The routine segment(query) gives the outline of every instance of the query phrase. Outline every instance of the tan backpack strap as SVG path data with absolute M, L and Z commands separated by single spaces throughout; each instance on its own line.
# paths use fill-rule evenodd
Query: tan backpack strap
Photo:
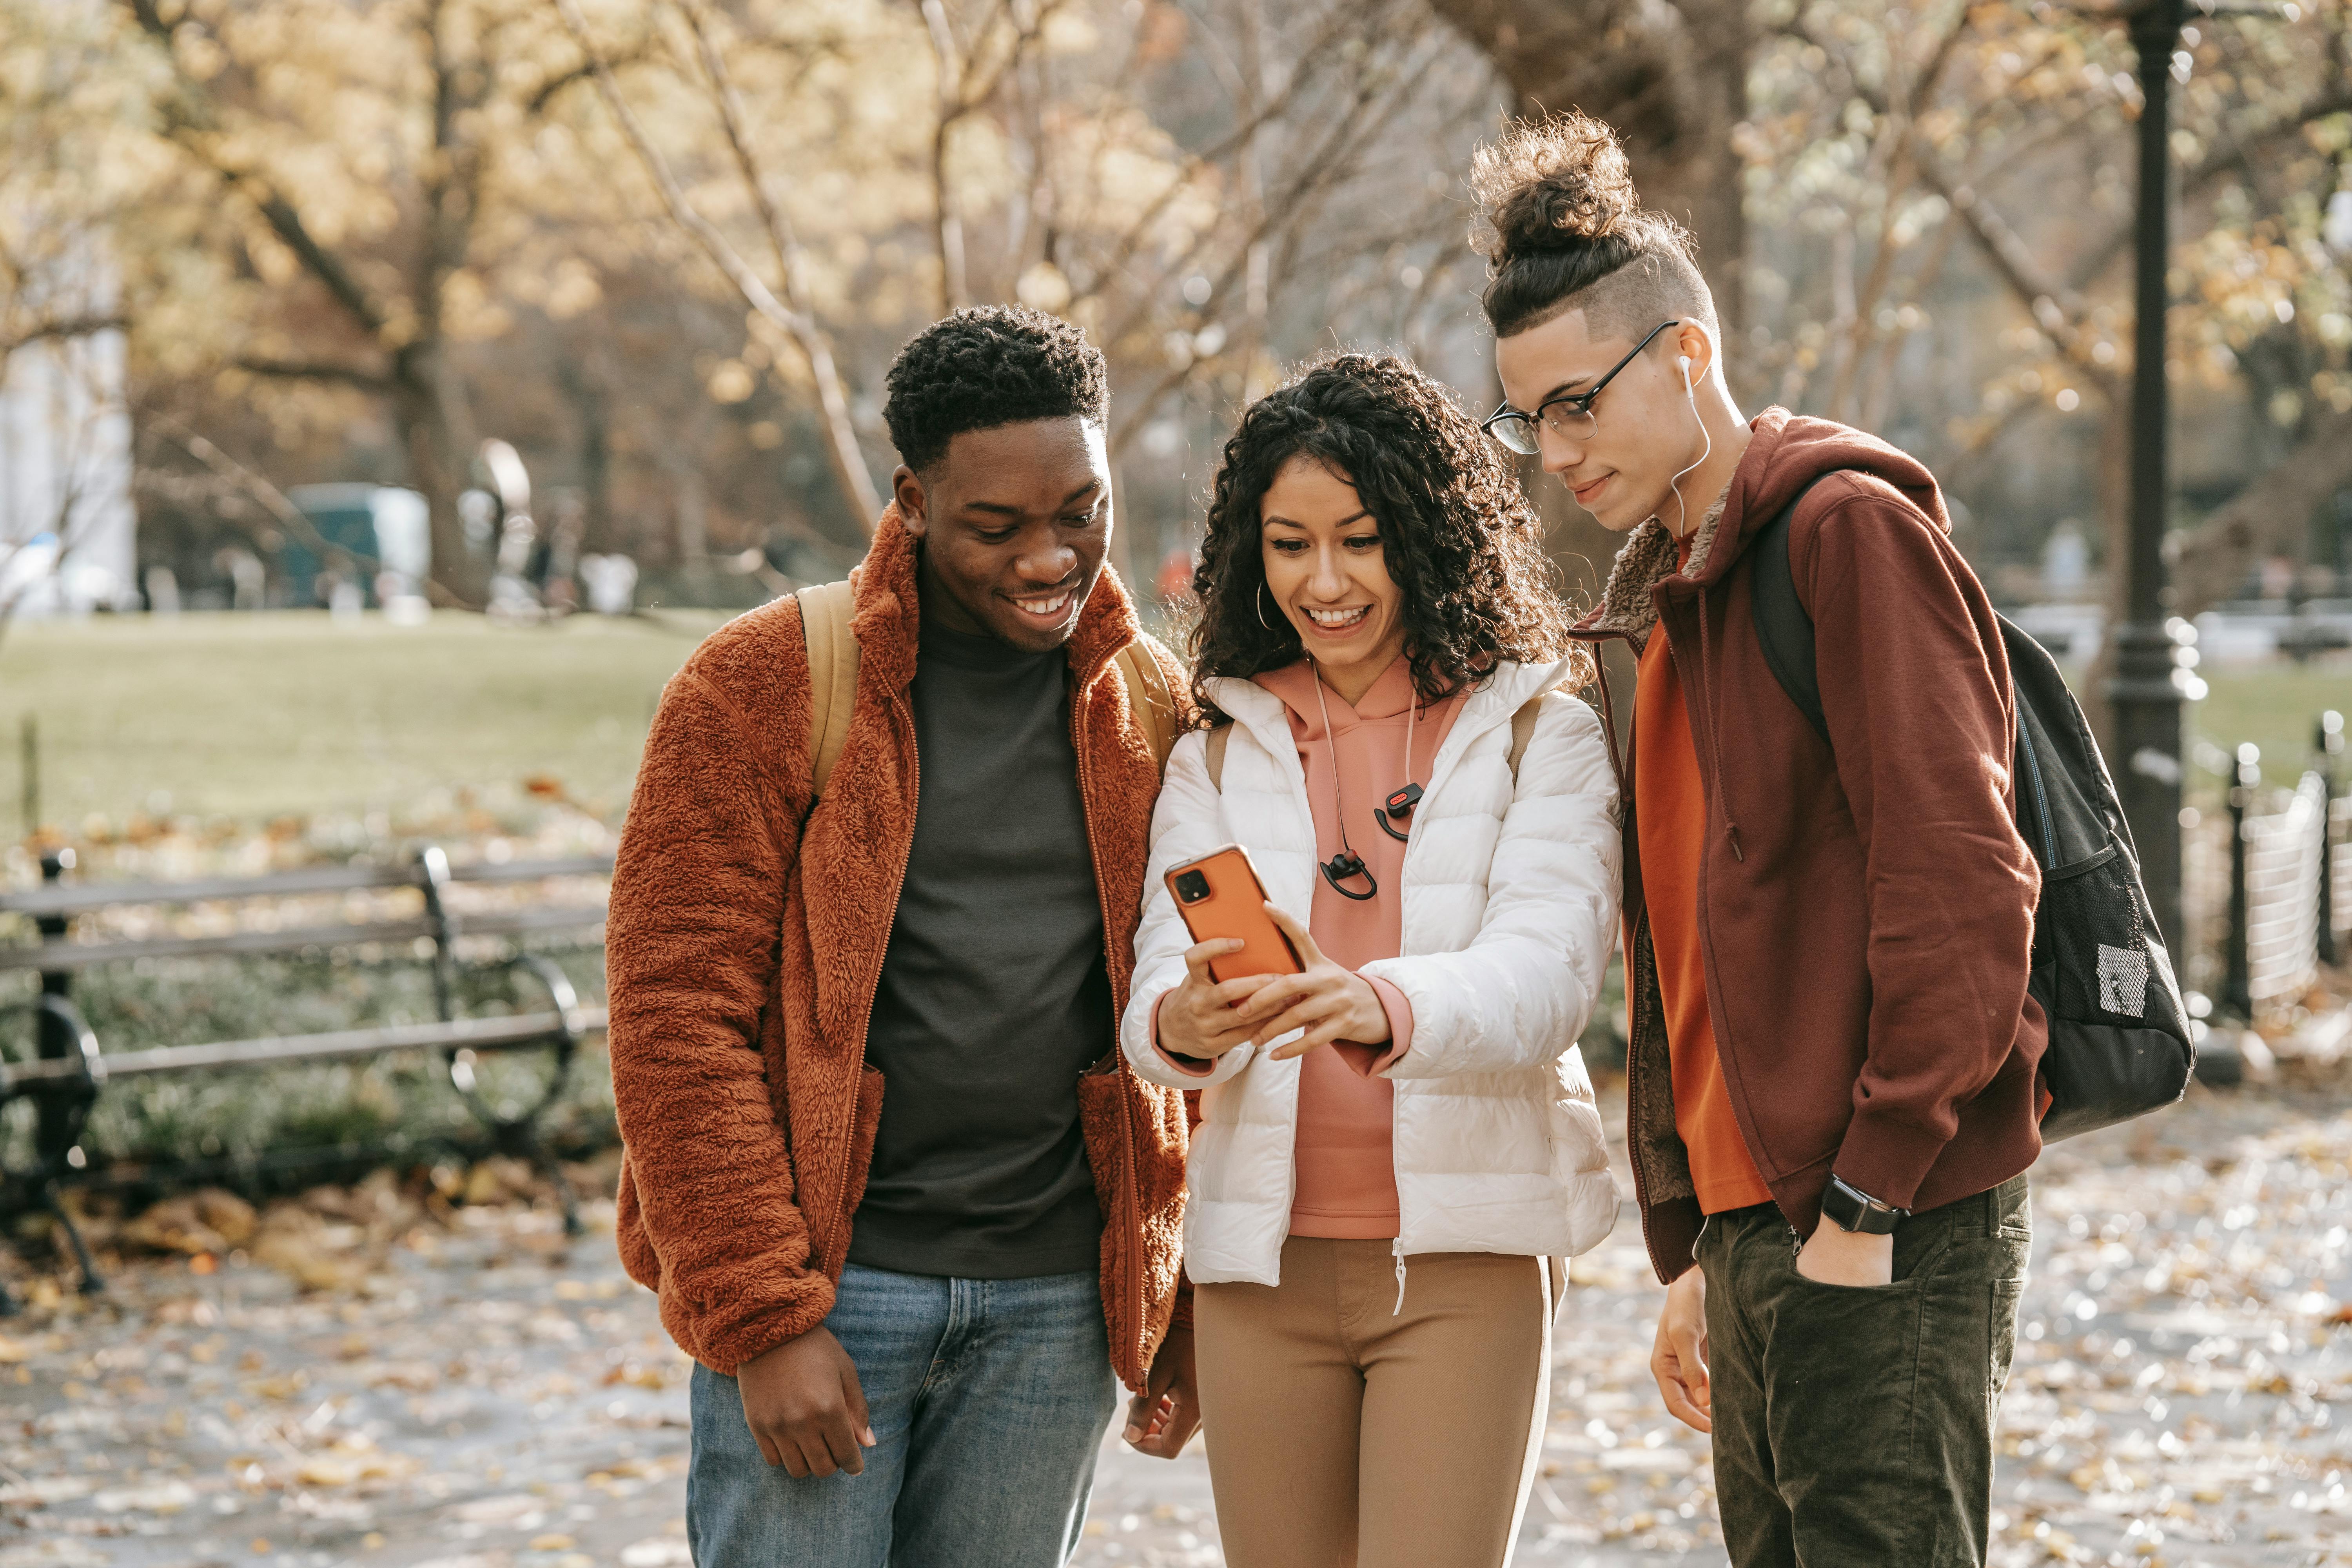
M 1147 645 L 1139 641 L 1124 647 L 1115 658 L 1128 693 L 1130 707 L 1152 752 L 1156 768 L 1163 772 L 1175 739 L 1174 703 L 1165 676 Z
M 1231 721 L 1216 725 L 1209 731 L 1206 742 L 1206 761 L 1208 776 L 1213 790 L 1222 794 L 1222 772 L 1233 728 Z
M 853 709 L 859 653 L 851 625 L 854 609 L 854 584 L 846 580 L 803 588 L 797 594 L 810 669 L 811 730 L 811 804 L 824 795 L 829 778 L 845 743 Z
M 1546 693 L 1540 693 L 1530 699 L 1513 713 L 1511 723 L 1511 738 L 1507 759 L 1509 771 L 1516 785 L 1521 762 L 1532 740 Z

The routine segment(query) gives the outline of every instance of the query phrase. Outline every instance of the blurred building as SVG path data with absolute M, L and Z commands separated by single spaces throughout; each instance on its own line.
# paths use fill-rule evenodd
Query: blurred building
M 125 342 L 121 331 L 33 341 L 0 361 L 0 614 L 45 615 L 138 606 L 131 421 L 124 397 Z

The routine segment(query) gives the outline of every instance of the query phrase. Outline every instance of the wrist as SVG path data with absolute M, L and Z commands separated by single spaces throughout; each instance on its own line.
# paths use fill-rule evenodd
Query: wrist
M 1389 1013 L 1377 988 L 1364 976 L 1350 973 L 1351 994 L 1358 1016 L 1358 1025 L 1345 1037 L 1357 1043 L 1367 1045 L 1386 1044 L 1393 1037 L 1393 1027 Z
M 1910 1211 L 1878 1199 L 1833 1174 L 1820 1201 L 1823 1224 L 1845 1232 L 1881 1237 L 1890 1237 L 1902 1220 L 1908 1217 Z

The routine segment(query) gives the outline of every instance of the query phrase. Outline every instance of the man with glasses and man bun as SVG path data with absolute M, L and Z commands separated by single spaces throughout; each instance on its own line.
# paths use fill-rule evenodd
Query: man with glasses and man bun
M 1641 206 L 1612 130 L 1575 114 L 1514 129 L 1479 153 L 1475 175 L 1492 277 L 1484 299 L 1507 399 L 1485 428 L 1567 485 L 1581 507 L 1627 540 L 1579 637 L 1625 641 L 1638 655 L 1624 824 L 1630 1143 L 1644 1237 L 1666 1292 L 1652 1366 L 1670 1411 L 1713 1437 L 1716 1486 L 1729 1556 L 1738 1568 L 1941 1568 L 1985 1562 L 1995 1406 L 2009 1367 L 2029 1238 L 2024 1172 L 2036 1157 L 2045 1018 L 2026 990 L 2040 873 L 2011 816 L 2017 700 L 1988 595 L 1955 547 L 1937 481 L 1916 459 L 1862 432 L 1775 408 L 1744 420 L 1724 378 L 1718 316 L 1683 229 Z M 1755 616 L 1759 576 L 1780 550 L 1814 633 L 1825 733 L 1816 732 L 1766 660 Z

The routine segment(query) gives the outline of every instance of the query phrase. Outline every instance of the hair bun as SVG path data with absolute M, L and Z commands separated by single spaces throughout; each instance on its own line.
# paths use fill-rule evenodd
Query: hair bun
M 1497 140 L 1481 147 L 1475 156 L 1470 184 L 1480 210 L 1471 237 L 1473 246 L 1498 269 L 1518 257 L 1535 253 L 1580 249 L 1621 232 L 1643 215 L 1622 147 L 1612 127 L 1581 112 L 1572 111 L 1538 121 L 1514 122 Z

